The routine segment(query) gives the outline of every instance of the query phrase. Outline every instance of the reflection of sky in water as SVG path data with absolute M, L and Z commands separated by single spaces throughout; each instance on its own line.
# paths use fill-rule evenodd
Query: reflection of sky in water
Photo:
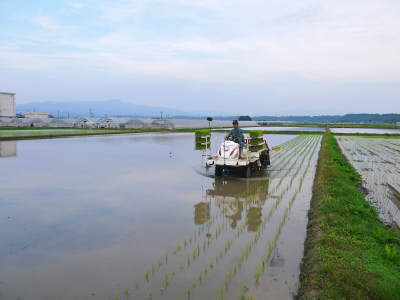
M 18 157 L 0 157 L 0 168 L 3 174 L 0 178 L 0 266 L 0 296 L 15 298 L 19 296 L 43 299 L 69 299 L 79 294 L 79 299 L 91 296 L 90 291 L 110 296 L 112 291 L 127 281 L 131 283 L 134 270 L 143 270 L 154 258 L 175 247 L 176 242 L 192 232 L 197 227 L 194 223 L 194 205 L 202 201 L 204 191 L 213 187 L 213 179 L 201 176 L 192 169 L 200 163 L 200 152 L 193 151 L 193 134 L 152 134 L 148 135 L 135 135 L 69 138 L 48 140 L 18 141 Z M 293 136 L 271 136 L 270 143 L 274 145 L 283 142 Z M 215 134 L 220 142 L 224 136 Z
M 330 130 L 334 133 L 373 133 L 377 134 L 394 133 L 400 134 L 400 129 L 390 129 L 370 128 L 333 128 Z

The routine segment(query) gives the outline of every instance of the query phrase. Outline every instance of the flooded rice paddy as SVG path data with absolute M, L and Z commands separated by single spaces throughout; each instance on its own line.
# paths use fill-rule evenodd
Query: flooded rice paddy
M 400 134 L 400 129 L 395 129 L 377 128 L 330 128 L 331 132 L 336 133 L 358 133 L 363 134 L 361 133 L 372 134 Z
M 0 142 L 0 168 L 2 172 L 0 179 L 0 299 L 238 299 L 242 296 L 252 296 L 256 299 L 290 299 L 297 293 L 299 272 L 306 232 L 307 217 L 321 136 L 269 136 L 270 146 L 282 144 L 281 151 L 272 153 L 272 169 L 262 177 L 247 180 L 238 178 L 211 178 L 195 172 L 201 164 L 201 152 L 193 150 L 193 134 L 157 134 L 87 137 L 9 142 Z M 223 134 L 213 134 L 214 149 L 223 138 Z
M 358 172 L 362 175 L 363 185 L 368 191 L 367 199 L 374 205 L 379 213 L 380 217 L 386 224 L 391 225 L 396 224 L 400 227 L 400 139 L 394 139 L 362 138 L 354 137 L 337 137 L 338 141 L 344 153 Z
M 325 128 L 317 127 L 281 127 L 263 126 L 259 126 L 255 127 L 245 127 L 242 129 L 247 130 L 255 130 L 274 131 L 317 131 L 321 132 L 321 133 L 325 131 Z M 227 128 L 225 129 L 218 129 L 221 130 L 229 130 L 232 128 Z

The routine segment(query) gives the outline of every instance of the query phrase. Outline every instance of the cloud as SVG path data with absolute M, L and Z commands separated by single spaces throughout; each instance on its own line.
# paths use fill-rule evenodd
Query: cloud
M 51 17 L 47 16 L 36 16 L 35 18 L 34 16 L 31 20 L 34 24 L 38 25 L 47 30 L 56 30 L 60 28 L 56 21 Z
M 144 77 L 156 80 L 164 79 L 187 80 L 200 84 L 235 85 L 248 84 L 261 86 L 286 81 L 337 83 L 400 83 L 400 18 L 400 2 L 391 0 L 321 1 L 312 0 L 292 1 L 195 0 L 126 0 L 106 1 L 82 0 L 65 2 L 66 11 L 59 7 L 56 14 L 49 10 L 42 10 L 39 15 L 27 16 L 31 21 L 44 30 L 38 32 L 27 26 L 23 30 L 9 29 L 12 39 L 3 41 L 0 51 L 0 66 L 10 70 L 35 70 L 39 73 L 64 72 L 68 74 L 81 70 L 99 76 L 99 72 L 127 79 Z

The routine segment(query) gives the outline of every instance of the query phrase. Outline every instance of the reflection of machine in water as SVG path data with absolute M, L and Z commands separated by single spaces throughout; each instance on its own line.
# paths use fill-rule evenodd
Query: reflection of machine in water
M 237 224 L 241 219 L 245 209 L 246 214 L 246 222 L 248 231 L 256 232 L 261 223 L 262 217 L 262 208 L 267 198 L 268 193 L 269 179 L 253 181 L 228 179 L 216 178 L 213 184 L 213 189 L 206 190 L 206 196 L 210 202 L 201 202 L 195 206 L 195 220 L 201 219 L 200 216 L 208 215 L 209 219 L 210 213 L 210 204 L 213 203 L 218 207 L 225 217 L 231 219 L 231 227 L 235 228 Z M 200 204 L 202 204 L 203 209 L 200 209 Z M 208 219 L 203 218 L 205 223 Z
M 0 157 L 11 157 L 16 156 L 17 150 L 16 141 L 0 141 Z

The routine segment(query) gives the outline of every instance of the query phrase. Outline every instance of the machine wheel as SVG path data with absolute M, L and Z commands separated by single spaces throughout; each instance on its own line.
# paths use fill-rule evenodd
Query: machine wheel
M 221 166 L 216 165 L 215 168 L 215 177 L 219 177 L 222 176 L 223 171 L 223 167 Z
M 263 168 L 265 168 L 270 165 L 270 160 L 269 151 L 267 150 L 265 150 L 260 153 L 260 162 Z

